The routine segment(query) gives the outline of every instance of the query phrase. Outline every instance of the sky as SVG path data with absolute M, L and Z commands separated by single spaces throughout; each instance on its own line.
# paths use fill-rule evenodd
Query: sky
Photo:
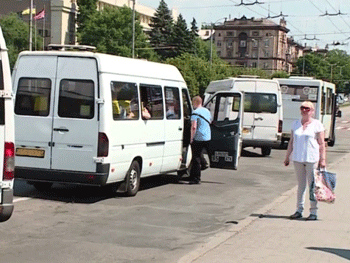
M 199 28 L 202 24 L 208 24 L 213 23 L 218 24 L 224 21 L 225 16 L 228 19 L 240 18 L 244 15 L 248 18 L 264 18 L 277 16 L 282 14 L 287 22 L 287 27 L 290 31 L 287 36 L 292 37 L 300 44 L 315 47 L 323 48 L 328 44 L 330 50 L 336 48 L 346 51 L 350 56 L 350 0 L 164 0 L 170 9 L 175 8 L 179 14 L 181 13 L 189 26 L 194 17 Z M 159 6 L 160 0 L 137 0 L 137 4 L 148 6 L 156 9 Z M 237 6 L 242 2 L 246 4 L 257 2 L 262 4 L 246 5 Z M 278 24 L 281 18 L 269 18 L 273 21 Z

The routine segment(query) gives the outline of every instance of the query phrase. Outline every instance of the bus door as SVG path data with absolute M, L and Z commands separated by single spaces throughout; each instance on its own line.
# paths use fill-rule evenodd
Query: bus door
M 243 105 L 243 94 L 240 92 L 234 91 L 236 92 L 217 92 L 204 105 L 211 113 L 212 118 L 211 129 L 211 141 L 209 142 L 208 153 L 210 161 L 210 168 L 232 169 L 236 170 L 238 166 L 238 161 L 241 153 L 242 141 L 242 127 Z

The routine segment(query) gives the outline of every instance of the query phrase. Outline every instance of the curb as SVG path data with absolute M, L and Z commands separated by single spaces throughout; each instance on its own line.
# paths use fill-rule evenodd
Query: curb
M 234 236 L 243 231 L 254 222 L 260 218 L 249 216 L 238 223 L 239 225 L 232 226 L 226 230 L 220 232 L 209 238 L 209 240 L 204 243 L 200 244 L 198 248 L 188 253 L 177 261 L 179 263 L 187 263 L 192 262 L 197 259 L 219 246 Z M 272 202 L 266 205 L 260 209 L 253 213 L 255 214 L 265 214 L 272 210 L 296 194 L 297 190 L 297 185 L 291 189 L 283 193 Z M 345 159 L 350 156 L 350 152 L 335 162 L 327 166 L 330 168 L 334 167 Z

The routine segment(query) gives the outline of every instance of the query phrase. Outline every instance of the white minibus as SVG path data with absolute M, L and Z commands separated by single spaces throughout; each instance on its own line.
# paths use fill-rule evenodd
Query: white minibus
M 8 220 L 11 216 L 13 212 L 13 195 L 14 173 L 14 124 L 13 103 L 12 92 L 11 75 L 7 50 L 1 27 L 0 28 L 0 161 L 0 222 Z
M 169 65 L 86 51 L 38 51 L 36 52 L 23 52 L 19 55 L 13 74 L 13 83 L 15 96 L 16 150 L 16 161 L 15 178 L 24 179 L 38 189 L 49 189 L 54 182 L 103 186 L 110 184 L 115 191 L 124 192 L 130 196 L 136 195 L 140 184 L 140 178 L 162 173 L 181 172 L 188 169 L 191 157 L 189 142 L 190 138 L 190 118 L 192 107 L 186 83 L 176 67 Z
M 326 81 L 315 79 L 311 77 L 291 77 L 289 78 L 276 78 L 280 85 L 281 86 L 284 112 L 283 121 L 282 141 L 284 142 L 289 140 L 290 138 L 292 122 L 296 119 L 300 118 L 300 111 L 299 109 L 302 102 L 308 100 L 315 104 L 315 115 L 314 117 L 322 122 L 325 128 L 325 139 L 330 147 L 335 144 L 335 123 L 337 115 L 336 92 L 336 88 L 335 84 Z
M 274 80 L 262 79 L 255 77 L 247 77 L 230 78 L 222 80 L 212 81 L 210 83 L 205 91 L 205 102 L 216 92 L 221 91 L 239 91 L 244 93 L 243 133 L 243 142 L 242 147 L 248 147 L 261 148 L 261 152 L 264 157 L 270 155 L 272 148 L 279 148 L 281 141 L 283 115 L 281 91 L 278 82 Z

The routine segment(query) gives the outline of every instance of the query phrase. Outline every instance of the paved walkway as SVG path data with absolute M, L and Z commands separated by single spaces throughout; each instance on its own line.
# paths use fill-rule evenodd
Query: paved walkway
M 296 195 L 296 187 L 282 195 L 272 203 L 248 217 L 237 225 L 232 226 L 229 230 L 218 234 L 204 244 L 200 244 L 198 248 L 180 259 L 179 263 L 218 263 L 235 262 L 239 263 L 252 262 L 306 262 L 310 263 L 329 262 L 333 263 L 350 261 L 350 209 L 346 210 L 350 205 L 350 153 L 328 168 L 328 170 L 337 174 L 337 181 L 336 192 L 337 198 L 334 204 L 319 203 L 318 221 L 291 220 L 287 217 L 295 211 Z M 304 218 L 309 215 L 309 199 L 305 200 Z

